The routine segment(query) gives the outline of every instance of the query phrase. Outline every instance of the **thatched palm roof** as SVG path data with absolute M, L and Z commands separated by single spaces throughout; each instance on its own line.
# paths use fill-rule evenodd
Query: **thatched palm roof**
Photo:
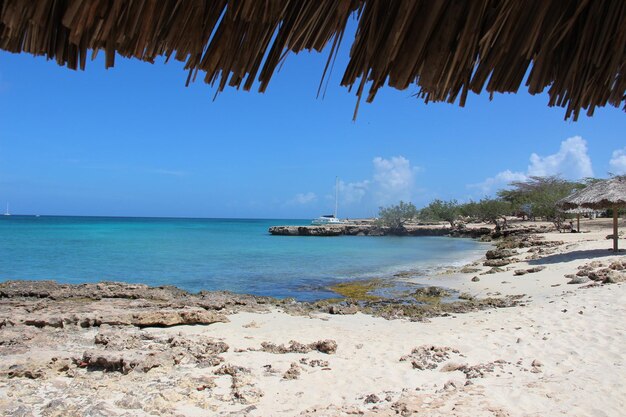
M 578 191 L 556 203 L 558 206 L 566 210 L 580 208 L 596 209 L 594 210 L 621 207 L 626 207 L 626 176 L 623 176 L 596 182 L 583 189 Z
M 220 92 L 226 85 L 249 90 L 258 76 L 260 91 L 264 91 L 278 65 L 287 53 L 313 49 L 319 51 L 331 43 L 329 65 L 338 49 L 350 16 L 357 16 L 358 26 L 341 84 L 356 89 L 357 96 L 372 101 L 380 88 L 387 84 L 398 89 L 417 86 L 417 96 L 426 101 L 458 102 L 463 107 L 469 92 L 517 92 L 527 75 L 526 84 L 531 95 L 548 89 L 549 106 L 566 107 L 565 117 L 576 119 L 583 108 L 591 115 L 596 107 L 608 104 L 626 109 L 626 0 L 614 0 L 330 0 L 0 0 L 0 49 L 42 55 L 72 69 L 85 68 L 88 51 L 104 50 L 107 68 L 113 66 L 116 54 L 151 62 L 161 55 L 183 61 L 189 73 L 188 82 L 202 72 L 206 83 L 216 83 Z
M 563 210 L 565 213 L 572 214 L 586 214 L 595 212 L 597 210 L 587 208 L 577 207 L 579 208 L 574 208 Z

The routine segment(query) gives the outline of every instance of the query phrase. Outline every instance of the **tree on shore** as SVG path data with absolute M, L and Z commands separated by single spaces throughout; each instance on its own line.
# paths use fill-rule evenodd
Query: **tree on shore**
M 456 200 L 444 201 L 437 199 L 435 199 L 427 206 L 420 210 L 419 217 L 427 220 L 446 221 L 450 223 L 451 227 L 453 227 L 460 213 L 460 206 Z
M 405 224 L 413 219 L 417 216 L 418 212 L 414 204 L 401 201 L 396 205 L 392 205 L 388 207 L 380 207 L 378 217 L 380 225 L 390 228 L 391 233 L 401 234 L 405 232 Z
M 498 230 L 502 227 L 506 228 L 507 224 L 506 216 L 513 214 L 512 213 L 512 205 L 507 201 L 497 198 L 484 198 L 478 201 L 469 200 L 471 201 L 459 205 L 459 215 L 471 221 L 483 222 L 488 223 L 492 223 L 496 225 L 496 229 Z
M 453 229 L 460 216 L 473 220 L 496 224 L 496 230 L 507 226 L 506 216 L 513 215 L 523 215 L 531 219 L 541 218 L 554 223 L 557 229 L 561 228 L 566 215 L 556 207 L 556 202 L 561 199 L 597 180 L 593 178 L 587 178 L 577 182 L 565 180 L 557 176 L 549 176 L 545 177 L 531 176 L 526 180 L 509 183 L 510 188 L 497 191 L 497 198 L 484 198 L 478 201 L 470 201 L 461 205 L 455 200 L 444 201 L 439 199 L 434 200 L 426 206 L 419 210 L 411 203 L 402 202 L 388 207 L 380 207 L 379 216 L 379 225 L 388 227 L 391 233 L 402 234 L 406 233 L 405 224 L 415 218 L 425 221 L 447 221 Z
M 584 187 L 583 183 L 568 181 L 556 176 L 538 177 L 540 176 L 531 176 L 526 181 L 510 182 L 510 189 L 501 190 L 496 194 L 503 200 L 510 203 L 513 210 L 518 213 L 522 213 L 532 219 L 539 217 L 543 218 L 547 221 L 552 221 L 560 231 L 565 214 L 558 210 L 556 206 L 557 201 L 569 195 L 573 192 Z

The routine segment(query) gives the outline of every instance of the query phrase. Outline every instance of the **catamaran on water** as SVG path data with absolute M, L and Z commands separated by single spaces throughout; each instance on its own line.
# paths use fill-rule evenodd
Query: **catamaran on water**
M 341 220 L 337 217 L 338 203 L 338 177 L 336 177 L 335 192 L 335 209 L 333 214 L 323 215 L 311 221 L 311 225 L 336 225 L 345 224 L 345 221 Z
M 7 203 L 6 210 L 4 214 L 4 216 L 9 216 L 11 215 L 9 211 L 9 203 Z
M 314 225 L 329 225 L 340 224 L 344 224 L 346 223 L 342 220 L 336 218 L 334 214 L 329 214 L 331 215 L 324 215 L 312 220 L 311 224 Z

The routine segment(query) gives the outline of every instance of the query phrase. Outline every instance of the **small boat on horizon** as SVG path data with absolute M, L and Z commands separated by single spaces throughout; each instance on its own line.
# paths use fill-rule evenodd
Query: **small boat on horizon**
M 346 221 L 341 220 L 337 217 L 338 205 L 338 177 L 336 177 L 335 192 L 335 209 L 333 214 L 323 215 L 311 221 L 311 225 L 337 225 L 346 224 Z
M 9 211 L 9 203 L 7 203 L 6 208 L 6 212 L 5 210 L 4 216 L 9 216 L 11 215 Z

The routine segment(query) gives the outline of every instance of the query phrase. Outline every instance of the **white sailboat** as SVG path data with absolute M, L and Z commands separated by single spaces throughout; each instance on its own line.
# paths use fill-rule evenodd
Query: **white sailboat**
M 9 216 L 11 215 L 9 211 L 9 204 L 7 201 L 6 210 L 4 214 L 4 216 Z
M 336 177 L 335 194 L 335 209 L 333 214 L 328 215 L 324 215 L 312 220 L 311 225 L 338 225 L 345 224 L 345 222 L 337 218 L 338 204 L 338 187 L 339 183 L 338 181 L 338 177 Z

